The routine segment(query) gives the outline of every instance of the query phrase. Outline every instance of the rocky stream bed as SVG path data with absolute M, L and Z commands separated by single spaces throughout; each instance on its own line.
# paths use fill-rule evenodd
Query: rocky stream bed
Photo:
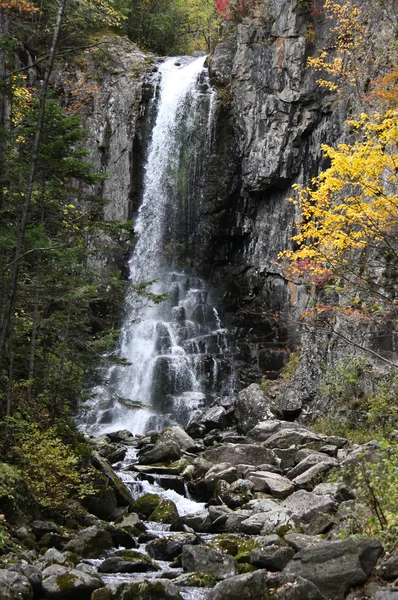
M 237 403 L 196 412 L 185 430 L 177 426 L 135 437 L 126 429 L 91 439 L 94 464 L 107 476 L 108 486 L 102 495 L 86 500 L 86 511 L 78 524 L 67 518 L 61 523 L 38 519 L 12 532 L 21 542 L 21 552 L 10 556 L 0 571 L 0 600 L 31 599 L 90 600 L 261 600 L 276 598 L 283 600 L 334 600 L 353 599 L 397 600 L 398 557 L 386 554 L 379 540 L 367 537 L 340 535 L 346 528 L 349 509 L 356 501 L 347 466 L 354 472 L 363 456 L 376 461 L 379 449 L 375 441 L 358 448 L 342 437 L 319 435 L 300 423 L 273 418 L 260 387 L 253 385 L 240 393 Z M 334 483 L 324 482 L 330 473 L 335 473 Z

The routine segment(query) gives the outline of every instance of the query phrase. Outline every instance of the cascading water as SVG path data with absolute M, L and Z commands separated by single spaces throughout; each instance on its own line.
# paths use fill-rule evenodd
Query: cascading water
M 159 68 L 157 117 L 153 129 L 145 170 L 142 202 L 136 222 L 137 243 L 130 261 L 131 292 L 127 300 L 127 315 L 121 333 L 120 356 L 128 361 L 128 366 L 115 365 L 108 372 L 105 383 L 96 389 L 93 401 L 87 405 L 83 419 L 88 430 L 96 434 L 122 428 L 138 433 L 176 423 L 185 424 L 193 409 L 209 403 L 218 396 L 228 394 L 232 384 L 232 364 L 227 330 L 223 328 L 204 280 L 196 276 L 190 267 L 190 257 L 200 249 L 197 227 L 200 216 L 202 182 L 211 148 L 212 122 L 214 114 L 215 94 L 210 85 L 204 63 L 205 57 L 194 59 L 167 59 Z M 155 294 L 168 293 L 168 299 L 158 304 L 149 303 L 145 295 L 137 295 L 137 287 L 154 279 L 149 291 Z

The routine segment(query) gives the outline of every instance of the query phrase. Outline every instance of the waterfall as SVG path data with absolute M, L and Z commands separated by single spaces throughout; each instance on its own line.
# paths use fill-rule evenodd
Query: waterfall
M 192 270 L 190 257 L 200 250 L 200 236 L 197 225 L 200 219 L 201 198 L 206 165 L 210 155 L 216 95 L 210 84 L 203 58 L 168 59 L 159 67 L 157 89 L 157 111 L 145 167 L 142 202 L 136 219 L 135 232 L 138 239 L 129 263 L 132 286 L 127 299 L 126 316 L 121 332 L 120 355 L 128 364 L 113 366 L 108 372 L 102 385 L 94 389 L 94 398 L 86 404 L 82 418 L 85 429 L 96 434 L 125 427 L 135 434 L 177 423 L 185 424 L 194 409 L 213 403 L 217 397 L 230 393 L 233 379 L 232 363 L 227 331 L 222 325 L 207 283 Z M 137 286 L 148 281 L 153 282 L 149 289 L 154 294 L 167 294 L 167 300 L 157 304 L 149 302 L 145 295 L 137 295 Z

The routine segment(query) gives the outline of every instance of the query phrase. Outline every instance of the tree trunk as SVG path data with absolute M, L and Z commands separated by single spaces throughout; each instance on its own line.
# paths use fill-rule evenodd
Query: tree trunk
M 19 259 L 23 253 L 25 235 L 32 195 L 39 150 L 40 140 L 44 122 L 45 108 L 50 76 L 52 71 L 63 15 L 67 0 L 59 0 L 57 16 L 50 49 L 48 62 L 45 73 L 41 90 L 39 108 L 32 150 L 29 172 L 26 185 L 25 199 L 21 212 L 21 217 L 14 258 L 10 276 L 10 283 L 8 297 L 3 317 L 3 320 L 0 331 L 0 372 L 3 364 L 11 319 L 14 310 L 17 292 L 18 282 L 18 276 L 20 263 Z

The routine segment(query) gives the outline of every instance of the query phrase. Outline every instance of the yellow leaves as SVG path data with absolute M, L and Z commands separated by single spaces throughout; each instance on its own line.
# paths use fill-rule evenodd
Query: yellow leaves
M 296 197 L 293 201 L 299 204 L 301 211 L 301 220 L 298 233 L 292 238 L 299 249 L 282 253 L 279 258 L 289 259 L 291 273 L 302 276 L 304 271 L 314 279 L 324 278 L 324 271 L 330 269 L 337 273 L 349 263 L 352 251 L 359 250 L 394 237 L 398 228 L 398 183 L 397 178 L 398 156 L 398 110 L 390 110 L 383 114 L 370 115 L 362 114 L 352 125 L 362 137 L 352 145 L 340 144 L 336 149 L 326 145 L 322 146 L 325 156 L 330 159 L 331 166 L 311 181 L 311 187 L 299 188 L 295 185 Z
M 11 79 L 12 107 L 12 121 L 15 126 L 21 122 L 32 99 L 32 91 L 25 86 L 26 76 L 20 76 L 13 76 Z
M 40 10 L 33 4 L 25 0 L 0 0 L 0 9 L 17 10 L 22 14 L 28 15 L 32 15 Z

